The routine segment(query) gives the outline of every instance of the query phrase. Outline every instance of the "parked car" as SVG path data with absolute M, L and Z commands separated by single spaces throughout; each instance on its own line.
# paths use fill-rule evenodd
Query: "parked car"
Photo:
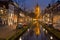
M 17 29 L 19 29 L 23 28 L 23 25 L 22 24 L 18 24 L 17 27 Z

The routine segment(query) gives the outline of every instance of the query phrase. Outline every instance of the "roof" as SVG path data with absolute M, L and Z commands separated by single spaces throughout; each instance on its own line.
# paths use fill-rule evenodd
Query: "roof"
M 45 9 L 45 13 L 48 13 L 46 12 L 51 13 L 52 12 L 54 14 L 59 14 L 60 12 L 60 1 L 57 1 L 55 4 L 51 5 Z

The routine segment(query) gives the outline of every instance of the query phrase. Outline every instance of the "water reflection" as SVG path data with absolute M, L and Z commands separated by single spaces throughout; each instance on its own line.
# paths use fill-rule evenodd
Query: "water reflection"
M 37 20 L 33 20 L 33 24 L 32 22 L 33 25 L 30 26 L 32 26 L 30 30 L 29 28 L 28 30 L 24 35 L 23 33 L 22 40 L 47 40 L 43 30 L 42 26 L 39 22 L 39 18 L 37 17 L 39 17 L 38 15 L 35 19 Z M 34 27 L 33 28 L 33 26 L 34 26 Z
M 22 40 L 21 36 L 19 39 L 20 40 Z

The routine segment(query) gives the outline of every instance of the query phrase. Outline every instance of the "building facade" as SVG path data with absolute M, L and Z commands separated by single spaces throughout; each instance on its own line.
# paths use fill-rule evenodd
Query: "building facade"
M 58 1 L 52 5 L 48 4 L 50 5 L 44 10 L 44 17 L 43 18 L 45 23 L 49 24 L 53 24 L 53 27 L 60 30 L 59 27 L 60 29 L 60 24 L 59 26 L 60 22 L 59 19 L 60 21 L 60 1 Z
M 17 23 L 18 19 L 17 21 L 18 17 L 18 14 L 20 9 L 19 8 L 17 4 L 11 0 L 0 0 L 0 24 L 2 24 L 6 25 L 11 28 L 13 29 L 11 30 L 16 29 Z
M 0 24 L 7 24 L 7 21 L 6 23 L 7 20 L 7 16 L 8 6 L 9 2 L 8 4 L 9 0 L 3 1 L 5 0 L 0 0 L 0 17 L 1 21 L 0 19 Z

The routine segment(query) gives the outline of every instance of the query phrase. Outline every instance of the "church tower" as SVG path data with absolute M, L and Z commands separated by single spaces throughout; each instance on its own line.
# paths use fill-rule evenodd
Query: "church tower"
M 37 20 L 41 12 L 39 5 L 37 4 L 34 9 L 34 12 L 36 16 L 35 18 L 37 18 Z

